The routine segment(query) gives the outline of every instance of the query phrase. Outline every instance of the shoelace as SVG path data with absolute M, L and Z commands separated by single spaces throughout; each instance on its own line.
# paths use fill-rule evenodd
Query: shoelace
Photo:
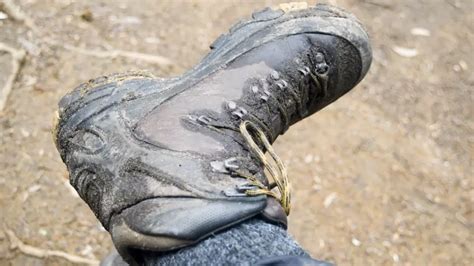
M 252 152 L 254 152 L 257 157 L 264 166 L 280 193 L 279 196 L 272 191 L 273 186 L 271 185 L 266 186 L 254 176 L 237 171 L 236 173 L 249 181 L 249 185 L 257 187 L 257 189 L 249 189 L 244 192 L 250 196 L 261 195 L 265 194 L 273 197 L 279 200 L 280 203 L 288 216 L 290 212 L 291 202 L 291 187 L 289 181 L 286 167 L 282 161 L 276 153 L 262 130 L 252 122 L 248 120 L 246 120 L 241 123 L 239 128 L 242 135 L 243 136 Z M 253 136 L 249 131 L 249 129 L 255 132 L 254 134 L 256 139 L 260 141 L 268 152 L 276 165 L 276 167 L 269 162 L 263 151 L 255 141 Z

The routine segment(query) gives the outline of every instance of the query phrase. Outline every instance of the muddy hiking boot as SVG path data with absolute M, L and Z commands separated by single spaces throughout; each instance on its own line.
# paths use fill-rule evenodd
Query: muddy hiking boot
M 210 52 L 199 64 L 181 76 L 163 80 L 143 72 L 137 72 L 100 77 L 81 85 L 62 98 L 54 134 L 57 147 L 70 175 L 70 182 L 111 235 L 114 243 L 121 255 L 130 262 L 139 262 L 137 250 L 167 251 L 193 244 L 218 231 L 258 215 L 271 222 L 285 226 L 290 209 L 290 186 L 285 167 L 270 145 L 293 124 L 325 107 L 353 88 L 365 75 L 371 63 L 371 50 L 367 34 L 359 22 L 351 15 L 333 7 L 322 5 L 311 7 L 284 5 L 277 9 L 267 9 L 254 13 L 251 19 L 237 24 L 213 43 Z

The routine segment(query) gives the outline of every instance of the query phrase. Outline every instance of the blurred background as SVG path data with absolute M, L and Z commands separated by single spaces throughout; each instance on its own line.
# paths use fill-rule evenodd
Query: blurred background
M 373 42 L 374 61 L 366 79 L 351 92 L 330 106 L 295 126 L 277 141 L 276 148 L 288 165 L 294 189 L 294 200 L 289 231 L 314 257 L 346 265 L 474 265 L 474 206 L 473 161 L 474 153 L 473 88 L 474 0 L 335 0 L 325 1 L 354 13 L 366 26 Z M 47 257 L 47 250 L 59 250 L 94 261 L 102 258 L 111 247 L 111 240 L 87 207 L 68 184 L 68 174 L 52 142 L 51 129 L 53 115 L 60 97 L 80 83 L 104 74 L 145 68 L 162 77 L 178 75 L 196 64 L 208 51 L 209 44 L 234 23 L 250 15 L 254 10 L 276 5 L 281 1 L 179 0 L 128 0 L 75 1 L 71 0 L 0 0 L 0 103 L 5 103 L 0 115 L 0 265 L 73 265 L 72 258 Z

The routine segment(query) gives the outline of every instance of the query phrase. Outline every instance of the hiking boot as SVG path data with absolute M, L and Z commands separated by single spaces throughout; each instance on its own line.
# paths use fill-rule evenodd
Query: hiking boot
M 211 45 L 211 52 L 194 68 L 177 78 L 160 79 L 143 72 L 137 72 L 100 77 L 80 86 L 62 98 L 59 104 L 59 118 L 54 132 L 56 145 L 70 173 L 70 182 L 109 232 L 120 254 L 129 262 L 139 262 L 138 250 L 167 251 L 193 244 L 218 231 L 260 214 L 269 221 L 286 226 L 286 217 L 290 209 L 290 186 L 284 166 L 270 145 L 293 124 L 328 105 L 353 88 L 365 75 L 371 62 L 371 51 L 367 34 L 355 17 L 338 9 L 324 5 L 305 7 L 284 5 L 278 9 L 267 9 L 254 13 L 250 20 L 238 23 Z M 273 161 L 264 156 L 267 151 Z

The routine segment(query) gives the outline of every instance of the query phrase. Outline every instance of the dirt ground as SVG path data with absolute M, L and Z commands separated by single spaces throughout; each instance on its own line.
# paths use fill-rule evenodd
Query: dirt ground
M 288 165 L 294 189 L 294 201 L 289 231 L 314 257 L 335 262 L 340 265 L 474 265 L 474 185 L 473 181 L 474 133 L 474 74 L 474 2 L 458 0 L 335 0 L 330 2 L 353 12 L 365 23 L 373 42 L 374 61 L 367 77 L 358 87 L 329 107 L 295 126 L 277 141 L 276 148 Z M 26 244 L 45 250 L 59 250 L 91 259 L 101 259 L 111 247 L 110 238 L 83 202 L 72 191 L 67 182 L 68 175 L 53 144 L 50 131 L 54 111 L 61 96 L 80 83 L 103 74 L 128 70 L 147 69 L 159 76 L 167 77 L 179 74 L 192 66 L 204 56 L 213 40 L 240 19 L 263 7 L 275 5 L 277 1 L 184 0 L 180 1 L 126 0 L 75 1 L 71 0 L 9 0 L 26 16 L 22 19 L 0 7 L 0 42 L 27 53 L 0 118 L 0 265 L 70 265 L 70 261 L 58 257 L 38 258 L 11 244 L 10 231 Z M 13 69 L 11 54 L 0 51 L 0 88 L 4 86 Z M 162 57 L 131 58 L 124 53 L 113 55 L 113 50 L 139 52 Z

